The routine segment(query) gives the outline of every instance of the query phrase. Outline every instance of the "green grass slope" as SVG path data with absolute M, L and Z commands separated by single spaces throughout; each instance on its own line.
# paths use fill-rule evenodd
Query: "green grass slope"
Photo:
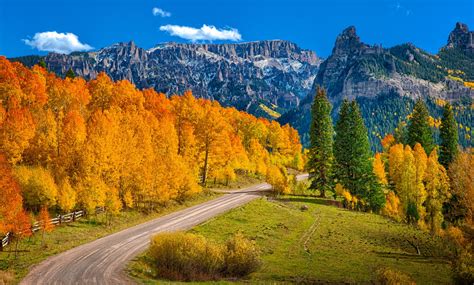
M 195 228 L 191 231 L 217 241 L 224 241 L 237 231 L 241 231 L 248 237 L 254 239 L 262 250 L 263 266 L 259 271 L 250 275 L 248 280 L 241 280 L 237 282 L 264 283 L 296 283 L 317 284 L 346 283 L 369 284 L 375 279 L 375 271 L 381 267 L 389 267 L 409 275 L 420 284 L 452 284 L 449 265 L 443 258 L 441 241 L 408 225 L 397 223 L 378 215 L 351 211 L 325 205 L 325 201 L 313 198 L 293 197 L 286 197 L 269 201 L 264 198 L 254 201 L 247 205 L 229 212 Z M 161 283 L 150 279 L 150 269 L 145 267 L 142 256 L 130 265 L 131 273 L 137 280 L 147 284 Z M 409 242 L 419 246 L 422 255 L 417 255 L 416 250 Z M 309 209 L 304 212 L 300 209 L 303 204 Z

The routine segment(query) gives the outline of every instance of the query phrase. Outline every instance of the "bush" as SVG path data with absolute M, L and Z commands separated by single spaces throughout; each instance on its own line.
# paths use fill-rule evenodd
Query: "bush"
M 181 280 L 185 281 L 200 280 L 214 280 L 223 277 L 239 277 L 244 276 L 256 270 L 260 265 L 260 261 L 259 252 L 254 243 L 245 238 L 242 234 L 237 234 L 227 241 L 226 245 L 218 244 L 207 240 L 203 237 L 198 235 L 187 233 L 177 232 L 179 233 L 165 233 L 159 234 L 153 237 L 148 251 L 148 255 L 152 261 L 157 277 L 173 280 Z
M 401 272 L 388 268 L 381 268 L 376 272 L 377 276 L 376 279 L 378 283 L 378 284 L 387 285 L 409 285 L 416 284 L 416 282 L 409 276 Z
M 0 270 L 0 285 L 7 285 L 16 283 L 13 281 L 15 280 L 14 275 L 13 273 L 6 271 L 4 271 Z
M 460 250 L 453 261 L 452 266 L 454 277 L 456 284 L 474 284 L 474 256 L 469 245 L 468 248 Z
M 184 233 L 163 233 L 153 237 L 151 243 L 149 250 L 149 255 L 153 260 L 155 264 L 158 276 L 174 280 L 203 280 L 214 279 L 222 272 L 224 260 L 221 247 L 207 241 L 204 237 L 192 234 Z
M 474 284 L 474 258 L 472 248 L 472 244 L 465 238 L 462 230 L 456 227 L 449 227 L 443 234 L 444 239 L 446 248 L 451 258 L 451 264 L 454 278 L 457 284 Z
M 225 271 L 228 276 L 245 276 L 259 269 L 261 262 L 260 257 L 260 253 L 254 242 L 251 241 L 245 238 L 241 233 L 236 233 L 232 238 L 228 240 L 226 244 L 227 250 L 225 254 Z

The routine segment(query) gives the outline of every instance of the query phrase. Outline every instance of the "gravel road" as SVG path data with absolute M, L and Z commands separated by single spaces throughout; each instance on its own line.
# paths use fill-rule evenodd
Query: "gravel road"
M 184 230 L 189 229 L 229 210 L 247 203 L 261 196 L 260 192 L 271 189 L 269 184 L 262 183 L 241 190 L 227 191 L 224 195 L 212 200 L 153 220 L 102 238 L 51 257 L 39 264 L 33 267 L 29 274 L 22 280 L 20 284 L 110 284 L 135 284 L 124 272 L 124 268 L 129 261 L 146 249 L 153 234 L 166 231 Z M 298 180 L 303 179 L 308 175 L 300 175 Z

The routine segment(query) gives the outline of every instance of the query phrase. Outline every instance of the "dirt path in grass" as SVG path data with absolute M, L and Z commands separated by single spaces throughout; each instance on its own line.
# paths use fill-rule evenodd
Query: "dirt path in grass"
M 123 273 L 126 264 L 135 256 L 142 252 L 147 248 L 151 236 L 156 233 L 167 231 L 186 230 L 222 213 L 247 203 L 261 196 L 263 191 L 270 190 L 270 184 L 262 183 L 243 189 L 233 191 L 213 200 L 173 213 L 102 238 L 75 248 L 52 257 L 33 267 L 29 274 L 19 284 L 116 284 L 131 284 L 135 283 Z M 305 179 L 308 175 L 299 175 L 298 180 Z

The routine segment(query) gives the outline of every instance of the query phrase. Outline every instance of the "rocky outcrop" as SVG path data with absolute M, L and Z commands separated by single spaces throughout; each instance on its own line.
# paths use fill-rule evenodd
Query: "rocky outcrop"
M 444 75 L 444 69 L 440 68 L 441 62 L 434 56 L 417 48 L 411 44 L 400 45 L 386 50 L 380 46 L 370 46 L 361 42 L 354 27 L 350 26 L 337 37 L 332 55 L 321 65 L 313 86 L 324 86 L 328 91 L 329 97 L 333 102 L 337 102 L 344 98 L 354 99 L 360 97 L 374 98 L 381 94 L 397 94 L 415 99 L 421 97 L 430 97 L 454 100 L 464 97 L 474 97 L 474 90 L 466 87 L 460 82 L 451 80 Z M 449 37 L 453 44 L 462 41 L 452 34 L 458 35 L 467 28 L 459 23 Z M 465 33 L 458 38 L 465 38 Z
M 147 50 L 137 47 L 134 42 L 120 43 L 92 52 L 66 55 L 51 53 L 44 57 L 48 69 L 62 75 L 70 68 L 78 75 L 88 79 L 95 78 L 99 72 L 105 72 L 115 80 L 128 79 L 140 88 L 151 88 L 169 95 L 183 92 L 189 88 L 196 96 L 217 100 L 227 106 L 233 106 L 259 116 L 268 116 L 259 104 L 263 104 L 280 112 L 296 106 L 310 91 L 321 61 L 314 52 L 302 49 L 292 42 L 280 40 L 230 44 L 196 44 L 164 43 Z
M 457 22 L 456 25 L 455 29 L 449 35 L 447 47 L 450 48 L 460 48 L 467 51 L 474 52 L 474 31 L 469 31 L 469 29 L 467 25 L 462 23 Z

